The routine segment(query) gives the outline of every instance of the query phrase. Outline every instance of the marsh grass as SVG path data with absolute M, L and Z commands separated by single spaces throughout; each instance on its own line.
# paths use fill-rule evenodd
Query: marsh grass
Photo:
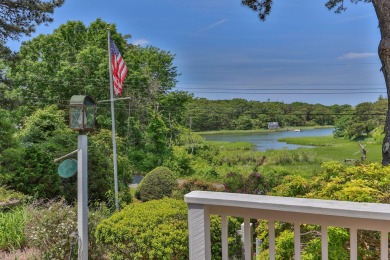
M 250 150 L 252 151 L 253 150 L 255 146 L 253 143 L 247 142 L 232 142 L 214 141 L 205 141 L 206 144 L 212 147 L 217 148 L 220 150 Z
M 278 140 L 292 144 L 305 145 L 316 146 L 313 149 L 317 155 L 320 160 L 320 162 L 333 160 L 342 162 L 346 159 L 360 160 L 361 155 L 362 155 L 360 146 L 357 142 L 343 139 L 334 138 L 330 136 L 325 136 L 323 137 L 309 137 L 289 138 L 285 138 Z M 362 141 L 367 151 L 367 162 L 381 162 L 382 157 L 381 150 L 382 152 L 381 144 L 370 143 Z
M 309 178 L 322 172 L 321 163 L 329 161 L 337 161 L 344 164 L 352 164 L 355 162 L 359 162 L 362 154 L 359 144 L 355 141 L 334 138 L 331 136 L 324 136 L 320 137 L 299 137 L 278 139 L 291 144 L 310 146 L 314 148 L 301 148 L 293 150 L 287 149 L 278 150 L 256 151 L 253 150 L 253 145 L 249 143 L 239 142 L 234 143 L 228 142 L 206 142 L 208 149 L 200 151 L 199 150 L 192 163 L 195 170 L 194 176 L 210 181 L 223 182 L 225 176 L 231 172 L 236 172 L 247 176 L 254 172 L 260 172 L 264 173 L 273 172 L 287 172 L 291 175 L 299 175 L 306 178 Z M 367 156 L 366 163 L 377 162 L 381 162 L 381 145 L 363 141 L 367 151 Z M 258 164 L 262 157 L 265 157 L 264 163 Z M 347 163 L 343 161 L 349 159 Z
M 24 224 L 28 217 L 28 214 L 25 208 L 21 207 L 17 207 L 9 211 L 4 212 L 0 212 L 0 250 L 10 251 L 21 248 L 25 245 L 26 239 L 24 233 Z

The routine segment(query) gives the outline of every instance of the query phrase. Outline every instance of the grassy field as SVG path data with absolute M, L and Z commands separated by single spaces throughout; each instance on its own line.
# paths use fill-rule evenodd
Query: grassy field
M 319 158 L 325 161 L 333 160 L 340 161 L 344 161 L 344 159 L 352 159 L 359 160 L 362 154 L 361 149 L 358 143 L 354 141 L 347 140 L 334 138 L 330 136 L 326 136 L 322 137 L 312 137 L 290 138 L 285 138 L 278 140 L 292 144 L 315 146 L 314 150 Z M 380 144 L 374 144 L 362 142 L 362 143 L 367 151 L 367 161 L 372 162 L 381 162 L 381 151 L 382 149 Z

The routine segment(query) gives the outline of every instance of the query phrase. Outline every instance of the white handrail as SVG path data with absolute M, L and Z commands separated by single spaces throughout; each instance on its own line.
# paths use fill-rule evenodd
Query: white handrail
M 342 227 L 351 229 L 351 259 L 356 259 L 357 255 L 357 246 L 356 231 L 359 229 L 381 231 L 381 259 L 388 259 L 388 232 L 390 232 L 390 204 L 370 203 L 365 203 L 312 199 L 254 195 L 217 192 L 198 191 L 194 191 L 185 195 L 185 200 L 188 205 L 189 211 L 189 233 L 190 259 L 211 259 L 210 249 L 209 218 L 210 213 L 223 216 L 229 216 L 244 217 L 245 223 L 249 223 L 248 218 L 269 220 L 270 228 L 270 257 L 272 260 L 275 256 L 274 247 L 274 230 L 273 221 L 282 221 L 294 223 L 295 231 L 295 255 L 296 259 L 300 259 L 300 248 L 299 236 L 300 223 L 321 225 L 322 250 L 327 252 L 322 252 L 322 256 L 326 259 L 328 255 L 327 236 L 327 227 L 330 226 Z M 245 251 L 249 251 L 249 245 L 244 245 Z M 226 251 L 227 245 L 223 245 L 223 250 Z M 249 227 L 244 228 L 248 233 Z M 226 238 L 222 238 L 222 241 L 226 241 Z M 227 235 L 224 230 L 223 235 Z M 223 252 L 223 257 L 227 254 Z

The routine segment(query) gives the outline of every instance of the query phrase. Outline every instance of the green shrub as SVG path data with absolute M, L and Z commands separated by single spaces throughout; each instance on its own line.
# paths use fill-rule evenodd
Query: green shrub
M 143 179 L 140 184 L 137 188 L 136 195 L 137 198 L 143 201 L 147 201 L 152 200 L 161 199 L 166 196 L 171 198 L 173 190 L 177 187 L 177 182 L 171 171 L 165 167 L 157 167 L 146 175 Z
M 24 233 L 24 224 L 28 217 L 28 212 L 22 207 L 18 207 L 6 212 L 0 212 L 0 250 L 11 250 L 18 249 L 25 245 L 26 240 Z
M 104 245 L 111 259 L 160 259 L 179 260 L 188 259 L 189 248 L 188 247 L 188 229 L 187 218 L 188 214 L 187 205 L 181 200 L 176 200 L 168 198 L 129 205 L 121 211 L 104 220 L 99 224 L 95 234 L 96 238 Z M 221 259 L 221 242 L 220 219 L 216 216 L 212 216 L 211 221 L 211 231 L 212 259 Z M 240 238 L 236 232 L 240 227 L 239 223 L 234 219 L 229 218 L 228 230 L 229 238 L 229 254 L 233 257 L 238 257 L 240 253 Z
M 232 172 L 226 175 L 224 186 L 226 192 L 238 193 L 249 194 L 266 194 L 268 190 L 268 185 L 262 175 L 258 173 L 253 173 L 246 177 L 241 174 Z
M 271 195 L 287 197 L 298 197 L 306 195 L 309 191 L 309 181 L 304 178 L 300 176 L 286 176 L 283 180 L 281 184 L 274 188 Z
M 174 193 L 173 197 L 179 199 L 183 199 L 185 194 L 189 193 L 189 192 L 197 190 L 204 191 L 220 191 L 224 188 L 216 186 L 212 183 L 196 178 L 191 178 L 193 179 L 185 180 L 179 185 L 178 189 L 174 191 Z
M 174 172 L 176 176 L 187 176 L 192 175 L 194 171 L 192 167 L 191 168 L 191 163 L 194 159 L 192 154 L 190 154 L 186 148 L 187 147 L 181 146 L 173 146 L 172 153 L 173 151 L 172 158 L 164 162 L 164 166 L 168 167 L 170 169 Z
M 27 199 L 28 197 L 24 195 L 23 194 L 0 186 L 0 210 L 7 206 L 7 203 L 10 203 L 19 201 Z
M 77 208 L 66 204 L 64 200 L 53 201 L 43 204 L 33 204 L 29 206 L 30 217 L 26 224 L 25 232 L 28 246 L 34 247 L 40 251 L 42 259 L 68 259 L 71 254 L 71 259 L 77 259 L 78 244 L 77 239 L 77 212 Z M 89 211 L 88 224 L 89 256 L 92 259 L 104 259 L 105 250 L 98 244 L 93 235 L 95 231 L 96 225 L 109 215 L 106 208 L 102 206 Z
M 76 208 L 66 205 L 64 201 L 59 201 L 57 202 L 50 202 L 44 205 L 31 205 L 30 210 L 31 218 L 26 224 L 26 228 L 25 232 L 27 236 L 27 241 L 29 246 L 37 248 L 42 254 L 42 258 L 49 259 L 64 259 L 68 258 L 72 242 L 70 237 L 71 233 L 77 230 L 77 221 Z
M 118 199 L 119 207 L 122 208 L 131 203 L 133 198 L 132 197 L 131 190 L 127 187 L 122 187 L 120 191 L 119 189 L 118 195 Z M 115 205 L 116 201 L 115 200 L 115 194 L 113 190 L 108 190 L 110 191 L 106 192 L 106 204 L 109 209 L 114 210 L 115 210 L 116 206 Z

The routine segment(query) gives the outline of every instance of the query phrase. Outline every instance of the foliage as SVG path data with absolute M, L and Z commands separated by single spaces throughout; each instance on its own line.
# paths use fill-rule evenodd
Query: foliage
M 93 201 L 108 201 L 108 193 L 112 193 L 114 185 L 113 163 L 112 152 L 112 132 L 104 129 L 90 135 L 89 143 L 88 172 L 88 185 L 89 199 Z M 127 204 L 127 203 L 131 202 L 131 196 L 128 192 L 128 186 L 132 181 L 133 167 L 129 160 L 125 155 L 124 149 L 125 149 L 123 138 L 116 136 L 117 152 L 117 167 L 118 187 L 121 203 Z
M 25 194 L 33 196 L 36 198 L 52 198 L 62 194 L 61 178 L 56 172 L 56 166 L 53 161 L 52 152 L 52 146 L 45 144 L 37 144 L 20 149 L 11 148 L 4 151 L 0 158 L 0 184 Z
M 192 178 L 190 179 L 184 180 L 179 186 L 177 190 L 174 191 L 173 196 L 175 198 L 179 199 L 183 199 L 185 194 L 186 194 L 192 191 L 221 191 L 223 187 L 217 186 L 217 185 L 198 178 Z
M 171 198 L 173 190 L 177 187 L 177 182 L 171 171 L 165 167 L 157 167 L 146 175 L 142 180 L 137 188 L 136 195 L 139 200 L 145 201 L 161 199 L 166 196 Z
M 54 9 L 61 6 L 64 2 L 64 0 L 56 0 L 48 2 L 40 0 L 36 1 L 33 1 L 28 4 L 21 0 L 13 1 L 7 0 L 2 2 L 0 10 L 1 10 L 0 20 L 2 24 L 2 28 L 0 31 L 0 40 L 4 41 L 9 38 L 14 40 L 19 39 L 20 35 L 23 34 L 29 35 L 35 31 L 36 26 L 42 23 L 46 24 L 53 21 L 51 15 L 54 11 Z
M 19 60 L 14 62 L 10 75 L 12 85 L 12 89 L 18 90 L 26 106 L 42 108 L 49 103 L 60 103 L 64 100 L 69 100 L 73 94 L 88 94 L 96 100 L 102 100 L 107 98 L 109 81 L 107 74 L 107 28 L 110 28 L 111 35 L 125 60 L 128 68 L 128 76 L 126 80 L 123 95 L 130 99 L 117 101 L 116 120 L 125 123 L 116 125 L 118 136 L 122 137 L 126 146 L 125 154 L 137 168 L 138 172 L 145 173 L 162 164 L 164 159 L 170 156 L 170 146 L 174 144 L 179 137 L 179 123 L 184 122 L 185 105 L 192 97 L 186 92 L 170 92 L 175 86 L 178 73 L 173 65 L 174 55 L 153 46 L 143 47 L 131 45 L 125 41 L 131 36 L 119 34 L 114 26 L 98 19 L 87 26 L 79 21 L 70 21 L 62 25 L 51 34 L 41 35 L 29 41 L 24 42 L 18 54 Z M 97 127 L 105 129 L 111 128 L 111 114 L 109 106 L 101 103 L 97 120 Z M 29 116 L 32 111 L 26 110 L 23 115 Z
M 70 206 L 66 205 L 64 201 L 59 201 L 57 202 L 49 202 L 41 208 L 37 206 L 31 205 L 29 210 L 31 216 L 30 220 L 26 223 L 26 230 L 28 245 L 36 248 L 40 250 L 44 259 L 66 259 L 70 253 L 71 243 L 73 242 L 70 236 L 72 232 L 77 231 L 77 217 L 75 208 Z
M 305 148 L 299 148 L 294 150 L 284 149 L 275 151 L 274 153 L 271 151 L 272 156 L 270 156 L 273 163 L 278 164 L 284 164 L 291 165 L 297 163 L 308 162 L 310 163 L 315 161 L 316 160 L 316 156 L 315 152 L 311 149 Z
M 230 100 L 208 100 L 203 97 L 198 99 L 194 99 L 188 105 L 188 117 L 191 123 L 188 127 L 195 131 L 235 130 L 243 130 L 268 129 L 268 122 L 278 122 L 281 127 L 323 126 L 335 124 L 335 120 L 351 110 L 351 106 L 327 106 L 319 104 L 311 104 L 300 102 L 294 102 L 290 104 L 286 104 L 282 102 L 269 102 L 249 101 L 237 98 Z
M 64 111 L 58 110 L 57 106 L 48 106 L 42 109 L 38 109 L 29 117 L 27 119 L 21 131 L 18 132 L 18 136 L 23 144 L 28 145 L 45 142 L 62 135 L 71 135 L 72 131 L 65 123 L 64 119 L 65 115 Z
M 375 128 L 371 133 L 372 133 L 372 136 L 376 144 L 382 144 L 384 137 L 385 136 L 383 127 L 379 127 Z
M 3 202 L 18 200 L 22 200 L 27 197 L 21 193 L 8 189 L 7 189 L 4 187 L 0 186 L 0 204 Z M 1 206 L 0 208 L 1 210 Z
M 301 243 L 302 247 L 301 254 L 301 258 L 307 260 L 321 260 L 321 232 L 319 226 L 302 224 L 301 227 Z M 289 224 L 279 222 L 275 222 L 275 231 L 277 235 L 275 239 L 275 259 L 291 259 L 294 255 L 294 233 Z M 349 236 L 348 230 L 336 227 L 328 227 L 328 247 L 329 259 L 349 259 L 349 252 L 348 248 Z M 269 254 L 268 247 L 269 243 L 269 239 L 267 230 L 268 226 L 266 222 L 261 222 L 258 228 L 258 232 L 260 232 L 260 238 L 264 241 L 260 246 L 261 253 L 257 259 L 269 259 Z
M 68 153 L 77 147 L 77 134 L 64 124 L 64 112 L 58 109 L 54 106 L 49 106 L 42 109 L 38 109 L 31 116 L 27 118 L 21 131 L 19 131 L 18 136 L 22 145 L 19 147 L 6 149 L 0 156 L 0 183 L 16 190 L 35 197 L 36 198 L 54 198 L 58 196 L 64 196 L 68 201 L 72 201 L 76 200 L 77 193 L 76 176 L 66 179 L 62 179 L 57 173 L 57 165 L 52 160 Z M 107 198 L 106 193 L 113 189 L 114 178 L 112 172 L 112 136 L 110 131 L 102 130 L 91 135 L 89 139 L 89 155 L 88 166 L 89 178 L 88 193 L 91 201 L 103 201 Z M 125 190 L 131 181 L 132 169 L 130 162 L 123 154 L 124 146 L 123 139 L 117 137 L 118 165 L 118 178 L 121 190 Z
M 28 212 L 25 208 L 21 207 L 17 207 L 9 211 L 4 212 L 0 211 L 0 250 L 13 250 L 18 249 L 22 247 L 26 244 L 26 238 L 24 234 L 24 224 L 26 220 L 27 222 L 28 216 Z
M 121 211 L 104 220 L 99 224 L 95 234 L 98 240 L 107 248 L 111 259 L 188 259 L 188 245 L 187 206 L 184 201 L 165 198 L 164 199 L 129 205 Z M 221 255 L 220 219 L 215 216 L 211 218 L 212 259 L 220 259 Z M 239 223 L 229 217 L 228 231 L 229 239 L 229 251 L 231 256 L 237 256 L 239 249 L 239 238 L 236 231 L 239 227 Z
M 225 180 L 224 187 L 226 192 L 238 193 L 249 194 L 256 194 L 260 195 L 262 194 L 266 194 L 268 190 L 268 185 L 265 181 L 263 177 L 258 173 L 253 173 L 246 177 L 242 175 L 237 173 L 232 172 L 225 176 Z
M 292 176 L 287 176 L 283 179 L 282 183 L 277 186 L 273 189 L 271 194 L 277 196 L 295 197 L 299 197 L 305 195 L 309 192 L 309 186 L 308 181 L 304 178 L 300 176 L 294 176 L 290 175 Z
M 112 259 L 184 259 L 188 256 L 187 245 L 187 225 L 186 221 L 187 215 L 187 209 L 184 202 L 168 199 L 137 204 L 131 204 L 119 212 L 104 220 L 99 224 L 95 234 L 98 240 L 105 245 Z
M 338 162 L 331 161 L 322 164 L 322 171 L 319 175 L 315 176 L 310 179 L 304 179 L 299 176 L 288 176 L 284 178 L 281 184 L 273 189 L 271 195 L 336 200 L 342 200 L 360 202 L 390 203 L 390 188 L 389 184 L 390 176 L 390 167 L 383 166 L 378 163 L 365 164 L 352 166 L 346 166 Z M 349 234 L 345 229 L 329 227 L 328 231 L 329 241 L 329 250 L 330 254 L 334 254 L 332 258 L 337 257 L 348 258 L 348 248 Z M 302 244 L 305 245 L 302 250 L 302 255 L 303 259 L 316 259 L 320 254 L 320 232 L 313 226 L 301 225 L 301 234 L 310 234 L 308 238 L 304 238 Z M 359 250 L 362 259 L 379 259 L 378 250 L 372 250 L 378 247 L 376 239 L 379 233 L 375 232 L 362 231 L 358 236 Z M 275 232 L 283 234 L 276 246 L 282 247 L 276 250 L 289 254 L 283 257 L 290 257 L 293 249 L 293 245 L 289 244 L 291 233 L 291 225 L 276 225 Z M 259 226 L 258 231 L 262 239 L 267 239 L 264 231 L 268 228 L 263 223 Z M 264 244 L 264 251 L 268 244 Z
M 172 170 L 175 176 L 181 177 L 184 176 L 190 176 L 194 173 L 194 169 L 192 167 L 191 162 L 193 161 L 194 157 L 193 155 L 189 153 L 185 146 L 173 146 L 172 151 L 172 157 L 165 161 L 163 165 Z
M 243 247 L 240 234 L 239 236 L 237 230 L 241 229 L 241 223 L 238 218 L 231 217 L 227 217 L 228 227 L 228 254 L 231 259 L 242 259 L 242 247 Z M 215 215 L 211 215 L 210 220 L 211 249 L 212 259 L 218 260 L 222 260 L 222 249 L 221 224 L 221 218 Z
M 387 103 L 384 99 L 380 99 L 373 103 L 368 102 L 364 102 L 357 105 L 354 110 L 350 112 L 350 115 L 344 115 L 336 120 L 335 125 L 335 133 L 334 133 L 336 137 L 343 137 L 347 139 L 358 139 L 362 137 L 371 137 L 374 129 L 382 126 L 382 129 L 385 121 L 385 116 L 382 111 L 385 111 L 387 107 Z
M 39 249 L 42 255 L 42 259 L 67 259 L 72 256 L 77 259 L 77 250 L 78 246 L 77 235 L 77 216 L 76 207 L 66 204 L 63 199 L 58 201 L 52 201 L 42 204 L 33 204 L 27 207 L 30 213 L 30 217 L 26 224 L 25 232 L 27 240 L 27 244 L 31 247 Z M 88 230 L 89 250 L 89 257 L 92 259 L 104 259 L 105 251 L 101 244 L 97 243 L 93 235 L 97 224 L 104 218 L 108 217 L 109 211 L 103 206 L 99 206 L 89 212 Z
M 2 26 L 0 28 L 0 56 L 2 60 L 11 60 L 14 58 L 10 49 L 4 44 L 9 40 L 18 40 L 23 35 L 30 36 L 35 30 L 38 25 L 42 24 L 47 24 L 53 21 L 51 14 L 53 14 L 55 8 L 62 6 L 65 0 L 53 0 L 49 1 L 41 0 L 31 1 L 27 4 L 24 0 L 2 0 L 0 7 L 0 22 Z
M 349 243 L 349 234 L 348 230 L 342 228 L 334 227 L 328 227 L 328 254 L 329 259 L 349 259 L 348 241 Z M 304 230 L 303 231 L 304 233 L 307 229 L 310 236 L 305 238 L 304 243 L 307 241 L 307 245 L 302 255 L 302 259 L 310 260 L 321 259 L 321 246 L 320 231 L 312 227 L 314 226 L 303 225 Z
M 0 123 L 0 152 L 8 148 L 12 147 L 16 145 L 16 141 L 13 135 L 16 131 L 15 126 L 14 128 L 13 122 L 11 118 L 11 114 L 6 110 L 0 109 L 0 118 L 2 119 Z

